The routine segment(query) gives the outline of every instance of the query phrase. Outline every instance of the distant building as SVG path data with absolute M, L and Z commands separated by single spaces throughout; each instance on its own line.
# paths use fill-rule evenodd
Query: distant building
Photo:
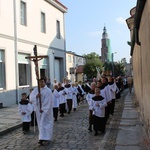
M 70 51 L 66 51 L 66 70 L 67 78 L 72 82 L 79 81 L 83 81 L 84 79 L 83 71 L 83 67 L 85 63 L 85 58 L 82 56 L 78 55 L 75 53 Z
M 110 42 L 110 38 L 109 40 L 108 35 L 105 25 L 104 27 L 102 35 L 101 44 L 102 45 L 101 50 L 101 61 L 104 62 L 111 62 L 112 60 L 111 49 Z

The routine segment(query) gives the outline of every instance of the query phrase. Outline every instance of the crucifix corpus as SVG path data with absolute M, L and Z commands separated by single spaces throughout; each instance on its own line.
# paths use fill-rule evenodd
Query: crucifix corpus
M 45 55 L 41 56 L 37 56 L 37 45 L 34 45 L 33 52 L 34 50 L 34 56 L 26 57 L 24 58 L 31 60 L 29 61 L 33 61 L 35 65 L 35 71 L 37 82 L 38 89 L 38 93 L 40 94 L 40 90 L 39 79 L 39 74 L 38 61 L 39 61 L 44 58 L 47 58 L 49 56 Z M 41 108 L 41 104 L 42 106 L 41 99 L 41 94 L 39 98 L 40 110 Z
M 98 67 L 96 67 L 97 75 L 97 80 L 101 79 L 100 68 Z

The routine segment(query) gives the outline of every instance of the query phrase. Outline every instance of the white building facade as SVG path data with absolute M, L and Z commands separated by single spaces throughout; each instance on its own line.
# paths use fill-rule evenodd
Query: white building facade
M 37 86 L 37 82 L 35 72 L 35 66 L 33 62 L 28 59 L 25 59 L 25 57 L 34 56 L 33 49 L 34 45 L 38 45 L 37 46 L 38 55 L 47 55 L 47 57 L 39 61 L 39 71 L 40 77 L 44 76 L 49 77 L 52 82 L 55 77 L 59 82 L 66 74 L 66 54 L 65 31 L 65 13 L 67 12 L 67 8 L 57 0 L 0 0 L 0 57 L 0 104 L 5 107 L 10 106 L 19 102 L 20 101 L 21 93 L 25 92 L 29 95 L 29 88 Z
M 75 53 L 70 51 L 66 51 L 66 64 L 67 78 L 72 82 L 76 82 L 77 80 L 77 82 L 81 80 L 82 80 L 80 76 L 84 75 L 83 74 L 83 70 L 82 72 L 78 72 L 78 69 L 84 66 L 85 64 L 85 58 L 83 56 L 79 55 L 78 55 Z

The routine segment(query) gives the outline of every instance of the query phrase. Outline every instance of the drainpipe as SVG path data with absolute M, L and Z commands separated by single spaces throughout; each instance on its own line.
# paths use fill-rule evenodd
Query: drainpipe
M 18 54 L 17 43 L 18 39 L 17 36 L 17 23 L 16 8 L 16 0 L 13 0 L 13 4 L 14 16 L 14 45 L 15 59 L 15 72 L 16 76 L 15 74 L 16 78 L 16 104 L 20 103 L 19 102 L 19 83 L 18 76 L 19 78 L 18 71 Z
M 65 25 L 65 13 L 63 13 L 63 19 L 64 33 L 64 56 L 65 54 L 64 59 L 64 63 L 65 61 L 64 68 L 64 77 L 66 77 L 66 38 Z
M 131 51 L 130 55 L 132 56 L 133 55 L 134 47 L 135 43 L 139 45 L 140 47 L 141 44 L 139 40 L 139 31 L 141 19 L 144 8 L 146 1 L 147 0 L 138 0 L 136 6 L 136 11 L 134 19 L 134 28 L 132 40 Z
M 139 40 L 139 32 L 140 24 L 142 16 L 142 15 L 146 1 L 147 0 L 140 0 L 138 1 L 137 2 L 136 10 L 135 17 L 135 26 L 134 24 L 135 28 L 135 41 L 140 47 L 141 44 Z

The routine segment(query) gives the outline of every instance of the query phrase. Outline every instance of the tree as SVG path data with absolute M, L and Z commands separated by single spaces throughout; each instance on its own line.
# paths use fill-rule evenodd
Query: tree
M 112 63 L 110 62 L 105 62 L 103 65 L 104 70 L 104 74 L 109 75 L 110 75 L 110 72 L 112 72 Z
M 125 74 L 125 67 L 123 62 L 119 62 L 114 64 L 115 76 L 124 76 Z
M 102 69 L 103 64 L 100 60 L 99 55 L 94 52 L 93 52 L 90 54 L 84 55 L 84 56 L 86 60 L 86 64 L 85 64 L 83 69 L 83 73 L 86 74 L 87 78 L 88 79 L 92 79 L 92 78 L 97 76 L 97 74 L 96 67 L 100 68 L 101 71 Z
M 100 61 L 100 56 L 94 52 L 91 53 L 86 55 L 86 54 L 83 55 L 87 61 L 88 60 L 99 59 Z
M 102 62 L 101 64 L 100 60 L 96 59 L 90 59 L 92 60 L 88 60 L 84 66 L 83 71 L 84 74 L 86 74 L 87 78 L 90 79 L 97 76 L 97 74 L 96 67 L 100 68 L 101 71 L 102 69 Z

